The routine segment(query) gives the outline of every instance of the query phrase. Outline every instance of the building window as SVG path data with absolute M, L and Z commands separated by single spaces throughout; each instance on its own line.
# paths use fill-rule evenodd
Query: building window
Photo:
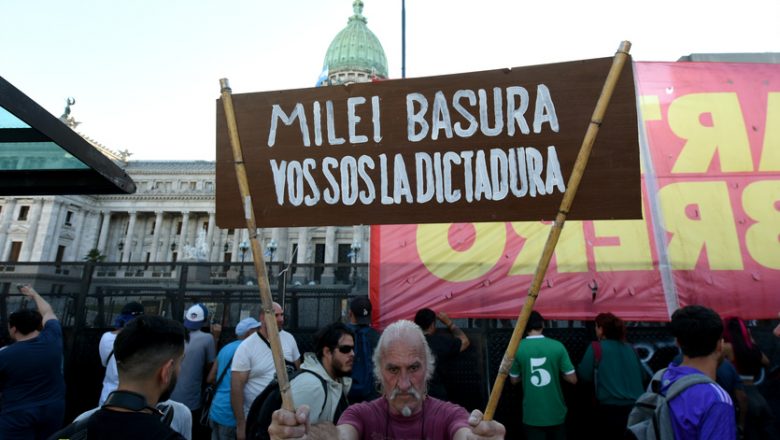
M 10 262 L 18 262 L 23 242 L 19 241 L 13 241 L 11 244 L 10 254 L 8 260 Z
M 182 221 L 179 221 L 177 224 L 177 230 L 176 234 L 179 235 L 181 234 L 182 228 Z
M 153 220 L 151 223 L 151 227 L 150 230 L 149 235 L 153 235 L 155 232 L 156 222 L 156 218 L 154 222 Z
M 209 181 L 207 182 L 205 182 L 205 190 L 208 192 L 213 192 L 214 190 L 214 183 Z
M 66 214 L 65 222 L 65 226 L 71 226 L 74 213 L 73 212 L 73 211 L 68 210 Z
M 21 221 L 26 221 L 28 217 L 29 211 L 29 206 L 21 206 L 19 211 L 18 220 Z

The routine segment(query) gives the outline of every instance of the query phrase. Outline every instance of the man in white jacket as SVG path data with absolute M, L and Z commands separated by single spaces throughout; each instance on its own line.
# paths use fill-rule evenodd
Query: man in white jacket
M 346 399 L 351 383 L 350 375 L 354 358 L 354 335 L 348 327 L 340 323 L 333 323 L 318 331 L 315 337 L 315 353 L 305 353 L 304 362 L 301 366 L 301 371 L 290 383 L 293 399 L 296 405 L 306 404 L 310 407 L 309 419 L 311 423 L 318 423 L 324 421 L 335 422 L 348 404 Z

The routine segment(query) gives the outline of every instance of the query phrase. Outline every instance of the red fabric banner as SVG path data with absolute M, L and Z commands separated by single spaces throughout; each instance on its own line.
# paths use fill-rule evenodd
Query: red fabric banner
M 643 163 L 642 186 L 645 221 L 566 221 L 535 307 L 548 319 L 591 319 L 599 312 L 610 311 L 627 320 L 666 321 L 676 307 L 696 303 L 712 307 L 722 315 L 753 319 L 774 318 L 780 310 L 780 65 L 721 63 L 634 63 L 641 115 L 640 136 Z M 517 318 L 549 232 L 549 223 L 540 222 L 372 226 L 370 286 L 376 322 L 382 327 L 399 318 L 411 319 L 419 308 L 428 307 L 455 317 L 492 318 Z

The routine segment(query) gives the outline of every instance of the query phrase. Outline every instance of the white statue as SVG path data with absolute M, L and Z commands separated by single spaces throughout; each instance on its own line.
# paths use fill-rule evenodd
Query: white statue
M 184 255 L 184 260 L 189 261 L 208 261 L 208 256 L 210 248 L 206 241 L 206 236 L 205 231 L 201 229 L 198 233 L 198 237 L 194 246 L 188 245 L 183 246 L 182 251 Z

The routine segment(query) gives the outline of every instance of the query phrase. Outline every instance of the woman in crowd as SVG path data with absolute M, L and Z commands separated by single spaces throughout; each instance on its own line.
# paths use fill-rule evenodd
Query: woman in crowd
M 644 392 L 643 385 L 644 373 L 639 359 L 631 345 L 626 342 L 626 330 L 624 322 L 612 313 L 600 313 L 595 320 L 595 328 L 597 339 L 588 348 L 577 370 L 580 378 L 584 381 L 593 383 L 598 404 L 596 429 L 603 436 L 599 438 L 623 438 L 629 414 L 637 398 Z
M 772 422 L 773 416 L 766 400 L 756 387 L 755 382 L 762 374 L 762 368 L 769 366 L 769 360 L 760 350 L 753 339 L 743 320 L 739 318 L 733 317 L 724 320 L 724 356 L 733 363 L 742 380 L 747 396 L 747 409 L 746 414 L 741 414 L 738 420 L 745 440 L 756 439 L 772 439 L 776 438 Z

